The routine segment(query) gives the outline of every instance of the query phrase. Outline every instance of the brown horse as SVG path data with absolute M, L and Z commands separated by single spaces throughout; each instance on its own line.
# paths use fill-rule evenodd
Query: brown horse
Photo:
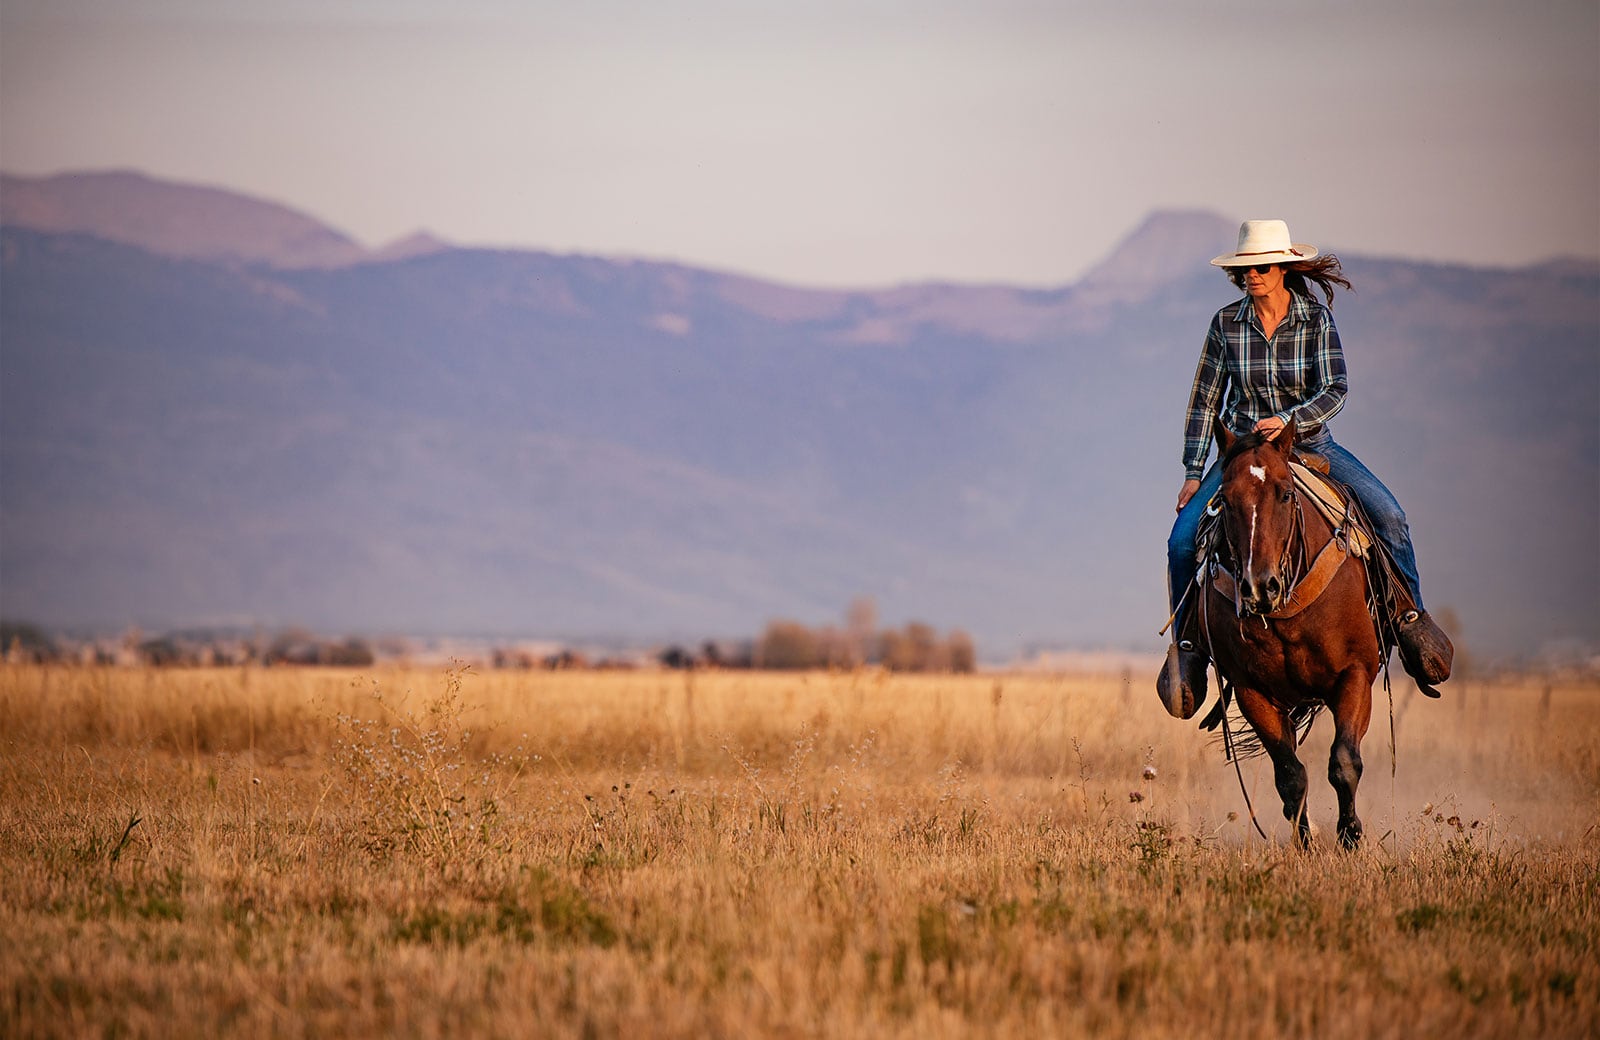
M 1204 635 L 1220 675 L 1233 686 L 1239 707 L 1274 765 L 1276 786 L 1299 843 L 1309 843 L 1310 827 L 1306 812 L 1307 773 L 1297 756 L 1297 728 L 1323 706 L 1330 710 L 1336 727 L 1327 773 L 1339 801 L 1338 837 L 1345 849 L 1358 846 L 1363 828 L 1356 811 L 1356 791 L 1362 772 L 1360 745 L 1370 722 L 1373 685 L 1382 663 L 1382 648 L 1367 604 L 1367 578 L 1363 561 L 1348 551 L 1347 542 L 1297 490 L 1289 465 L 1295 434 L 1292 422 L 1270 441 L 1257 432 L 1237 438 L 1218 424 L 1224 476 L 1220 491 L 1207 510 L 1220 516 L 1220 533 L 1199 606 Z

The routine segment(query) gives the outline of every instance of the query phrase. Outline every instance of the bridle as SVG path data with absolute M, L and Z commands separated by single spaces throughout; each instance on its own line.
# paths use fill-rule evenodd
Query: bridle
M 1305 526 L 1304 505 L 1291 472 L 1288 484 L 1288 504 L 1292 508 L 1290 524 L 1277 564 L 1277 569 L 1284 583 L 1285 591 L 1282 603 L 1271 611 L 1260 612 L 1245 604 L 1239 592 L 1239 584 L 1225 564 L 1216 547 L 1208 555 L 1206 565 L 1209 578 L 1220 585 L 1225 582 L 1231 589 L 1237 615 L 1242 618 L 1250 614 L 1265 619 L 1283 615 L 1277 613 L 1290 603 L 1305 574 Z M 1221 548 L 1225 549 L 1234 565 L 1238 566 L 1241 557 L 1223 513 L 1224 499 L 1220 489 L 1205 507 L 1206 516 L 1216 519 L 1221 536 Z M 1291 569 L 1291 556 L 1295 565 Z

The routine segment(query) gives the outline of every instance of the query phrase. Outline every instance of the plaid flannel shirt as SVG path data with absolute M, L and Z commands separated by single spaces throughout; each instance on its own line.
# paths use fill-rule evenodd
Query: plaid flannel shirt
M 1293 417 L 1300 435 L 1314 435 L 1342 407 L 1349 386 L 1339 337 L 1329 310 L 1316 300 L 1291 292 L 1290 308 L 1269 342 L 1265 339 L 1250 296 L 1220 309 L 1210 325 L 1194 379 L 1186 414 L 1183 457 L 1186 479 L 1201 479 L 1213 437 L 1213 417 L 1218 415 L 1235 434 L 1247 433 L 1259 420 L 1274 416 L 1286 422 Z

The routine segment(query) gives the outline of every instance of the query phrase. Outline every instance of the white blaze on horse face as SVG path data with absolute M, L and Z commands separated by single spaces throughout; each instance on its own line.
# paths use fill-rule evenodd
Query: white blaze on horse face
M 1258 466 L 1250 466 L 1249 471 L 1259 482 L 1266 483 L 1266 471 L 1264 467 Z
M 1255 543 L 1255 538 L 1258 504 L 1253 503 L 1251 510 L 1249 546 L 1245 573 L 1248 578 L 1254 581 L 1253 554 Z

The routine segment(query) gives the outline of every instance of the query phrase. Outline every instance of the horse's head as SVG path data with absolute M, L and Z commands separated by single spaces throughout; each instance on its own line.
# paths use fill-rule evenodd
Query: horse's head
M 1219 422 L 1216 427 L 1222 454 L 1223 478 L 1219 496 L 1220 507 L 1225 541 L 1233 557 L 1241 611 L 1266 614 L 1277 608 L 1288 596 L 1292 582 L 1290 553 L 1297 517 L 1294 486 L 1289 462 L 1296 429 L 1292 421 L 1271 441 L 1258 432 L 1236 437 Z

